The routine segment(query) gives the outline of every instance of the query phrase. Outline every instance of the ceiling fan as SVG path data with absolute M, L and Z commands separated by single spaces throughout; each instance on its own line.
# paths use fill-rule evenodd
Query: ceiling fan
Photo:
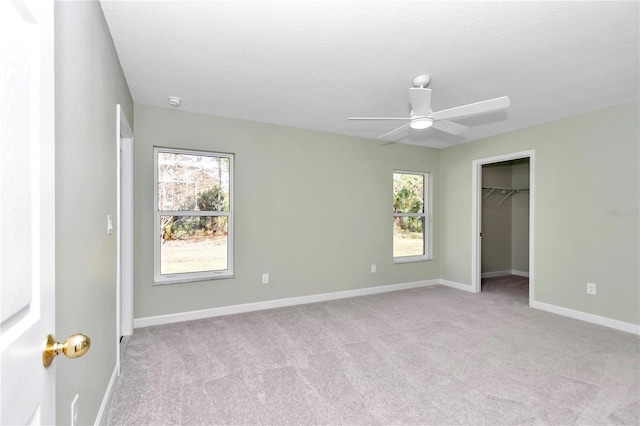
M 506 96 L 469 104 L 434 112 L 431 109 L 431 91 L 428 87 L 431 80 L 430 75 L 417 75 L 412 82 L 414 87 L 409 88 L 409 95 L 412 108 L 409 117 L 348 117 L 349 120 L 403 120 L 409 122 L 380 136 L 380 139 L 391 136 L 408 127 L 418 130 L 425 129 L 432 127 L 441 131 L 453 134 L 459 134 L 465 131 L 469 127 L 449 121 L 446 119 L 455 118 L 498 110 L 506 108 L 510 105 L 510 99 Z

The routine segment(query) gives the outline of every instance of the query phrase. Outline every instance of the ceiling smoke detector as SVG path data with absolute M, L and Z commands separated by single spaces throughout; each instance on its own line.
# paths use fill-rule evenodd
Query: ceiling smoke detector
M 182 100 L 180 97 L 174 96 L 169 96 L 168 99 L 169 105 L 175 107 L 180 107 L 182 102 Z

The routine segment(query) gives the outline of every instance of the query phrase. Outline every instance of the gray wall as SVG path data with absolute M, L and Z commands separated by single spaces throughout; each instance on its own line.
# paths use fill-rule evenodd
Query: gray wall
M 430 279 L 439 277 L 437 239 L 434 243 L 434 261 L 394 265 L 392 258 L 392 169 L 433 172 L 434 200 L 438 199 L 438 150 L 296 129 L 239 120 L 227 119 L 135 104 L 135 303 L 134 314 L 137 318 L 246 303 Z M 153 145 L 235 153 L 235 278 L 158 286 L 153 286 Z M 270 273 L 270 284 L 261 284 L 261 273 Z M 377 264 L 377 274 L 370 274 L 370 264 Z M 434 221 L 437 238 L 439 223 L 436 210 Z
M 481 252 L 481 273 L 491 272 L 511 270 L 512 211 L 511 204 L 511 196 L 501 204 L 499 203 L 505 195 L 494 191 L 490 196 L 482 201 Z M 497 187 L 512 188 L 512 166 L 507 162 L 482 166 L 482 187 Z M 487 191 L 483 191 L 483 195 L 489 194 Z
M 93 424 L 115 365 L 116 355 L 116 237 L 106 234 L 106 214 L 116 215 L 116 103 L 122 104 L 130 122 L 133 123 L 133 103 L 98 2 L 55 2 L 56 159 L 56 338 L 63 339 L 74 332 L 84 332 L 92 338 L 91 350 L 83 357 L 73 360 L 60 357 L 56 361 L 57 424 L 70 424 L 70 404 L 75 394 L 79 394 L 79 424 Z
M 517 193 L 510 197 L 512 214 L 511 221 L 511 269 L 520 272 L 529 272 L 529 192 Z M 512 166 L 512 187 L 518 189 L 529 188 L 529 176 L 530 170 L 528 158 L 525 160 L 516 160 Z
M 529 272 L 529 192 L 521 192 L 513 194 L 501 203 L 506 195 L 497 191 L 482 200 L 482 228 L 481 273 L 514 270 L 520 272 Z M 484 165 L 482 169 L 483 187 L 498 187 L 520 189 L 529 188 L 529 159 L 520 159 Z M 485 189 L 483 196 L 489 194 Z
M 633 214 L 640 207 L 639 104 L 634 102 L 440 150 L 440 211 L 443 218 L 440 229 L 440 270 L 442 278 L 468 285 L 471 281 L 471 173 L 473 160 L 532 149 L 536 150 L 535 177 L 536 192 L 535 209 L 535 300 L 639 325 L 640 297 L 639 251 L 640 229 L 638 217 Z M 586 295 L 586 281 L 598 284 L 598 296 Z M 607 210 L 621 211 L 626 213 L 607 214 Z

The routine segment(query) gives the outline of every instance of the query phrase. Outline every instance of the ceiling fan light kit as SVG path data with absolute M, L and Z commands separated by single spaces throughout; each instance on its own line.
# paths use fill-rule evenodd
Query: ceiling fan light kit
M 432 126 L 433 124 L 433 120 L 429 118 L 415 118 L 417 119 L 413 119 L 410 123 L 410 127 L 415 130 L 421 130 L 426 129 Z
M 382 135 L 380 139 L 393 135 L 407 127 L 417 130 L 423 130 L 431 127 L 450 134 L 459 134 L 465 131 L 469 127 L 446 120 L 508 108 L 510 104 L 509 98 L 505 96 L 434 112 L 431 108 L 431 100 L 432 90 L 428 88 L 432 78 L 426 74 L 415 76 L 412 80 L 413 87 L 409 88 L 409 95 L 412 108 L 409 117 L 349 117 L 348 120 L 405 120 L 409 122 Z

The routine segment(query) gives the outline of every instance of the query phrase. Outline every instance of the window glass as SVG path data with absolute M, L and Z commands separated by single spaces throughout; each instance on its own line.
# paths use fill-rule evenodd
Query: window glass
M 429 223 L 427 198 L 428 173 L 402 172 L 397 170 L 393 175 L 393 253 L 394 261 L 401 262 L 424 260 L 429 258 L 428 248 L 429 244 L 427 229 Z
M 393 222 L 393 257 L 420 256 L 425 256 L 424 231 L 424 217 L 394 217 Z
M 424 194 L 425 176 L 421 174 L 394 173 L 394 213 L 420 213 L 424 212 Z
M 233 275 L 232 238 L 233 225 L 232 204 L 233 155 L 223 154 L 155 148 L 156 177 L 155 250 L 155 271 L 154 276 L 156 284 L 226 277 Z

